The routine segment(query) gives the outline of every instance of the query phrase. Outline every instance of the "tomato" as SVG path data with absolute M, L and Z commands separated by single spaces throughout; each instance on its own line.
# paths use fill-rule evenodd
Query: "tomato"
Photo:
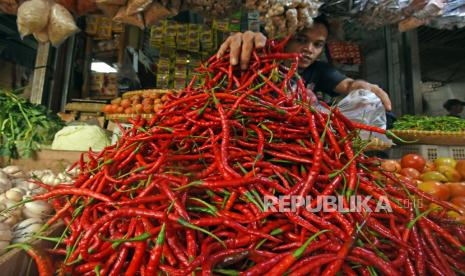
M 461 175 L 463 179 L 464 178 L 465 180 L 465 160 L 458 160 L 455 168 Z
M 119 96 L 118 98 L 113 99 L 111 102 L 111 104 L 120 105 L 122 100 Z
M 419 171 L 419 172 L 423 172 L 426 163 L 425 159 L 420 156 L 416 154 L 408 154 L 401 158 L 401 164 L 402 168 L 413 168 Z
M 450 200 L 450 202 L 456 206 L 461 209 L 465 209 L 465 197 L 463 196 L 459 196 L 461 197 L 455 197 Z
M 143 108 L 144 113 L 148 114 L 152 113 L 153 107 L 152 105 L 144 105 Z
M 401 170 L 401 166 L 399 163 L 399 162 L 392 160 L 386 160 L 381 163 L 381 168 L 386 171 L 389 172 L 398 172 Z
M 418 179 L 420 176 L 420 172 L 417 170 L 413 168 L 403 168 L 400 170 L 400 174 L 411 179 Z
M 118 113 L 118 107 L 121 107 L 118 105 L 112 104 L 112 113 Z
M 141 104 L 136 104 L 134 107 L 134 109 L 135 113 L 140 114 L 143 112 L 143 105 Z
M 451 183 L 446 183 L 446 184 L 449 188 L 451 196 L 452 197 L 465 196 L 465 182 L 449 182 Z
M 442 200 L 446 200 L 450 197 L 450 192 L 448 186 L 442 183 L 435 181 L 427 181 L 420 183 L 418 186 L 419 189 L 433 196 L 434 198 Z
M 107 104 L 109 105 L 105 105 L 102 111 L 105 113 L 113 113 L 113 108 L 111 104 Z
M 433 162 L 429 161 L 427 161 L 424 169 L 423 172 L 434 171 L 436 170 L 436 166 Z
M 124 108 L 122 106 L 118 106 L 116 113 L 120 114 L 124 113 Z
M 126 114 L 133 114 L 134 112 L 133 108 L 129 107 L 125 109 L 124 112 Z
M 131 101 L 127 99 L 123 99 L 121 102 L 121 106 L 125 109 L 131 106 Z
M 444 175 L 439 172 L 435 171 L 430 171 L 432 172 L 427 172 L 421 175 L 420 178 L 421 180 L 426 181 L 435 181 L 446 182 L 449 180 Z
M 448 166 L 453 168 L 455 167 L 457 162 L 456 161 L 455 159 L 446 157 L 440 157 L 435 160 L 434 159 L 434 163 L 437 167 L 442 166 Z
M 153 103 L 153 99 L 151 98 L 145 98 L 142 100 L 142 104 L 145 105 L 152 105 Z
M 445 166 L 439 166 L 437 170 L 439 172 L 445 176 L 450 182 L 457 182 L 461 180 L 461 176 L 459 172 L 456 171 L 453 167 Z

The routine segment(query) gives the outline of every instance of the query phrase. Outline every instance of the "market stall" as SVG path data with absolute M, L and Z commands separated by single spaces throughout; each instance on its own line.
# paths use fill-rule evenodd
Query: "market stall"
M 70 79 L 59 116 L 45 106 L 32 104 L 15 92 L 5 89 L 0 92 L 1 105 L 0 236 L 0 269 L 9 275 L 153 275 L 157 274 L 178 275 L 285 275 L 462 275 L 465 271 L 465 126 L 461 118 L 403 115 L 388 127 L 383 102 L 371 92 L 361 89 L 339 98 L 310 93 L 298 68 L 301 54 L 285 52 L 288 35 L 312 24 L 314 18 L 323 11 L 336 17 L 332 24 L 346 30 L 341 20 L 348 18 L 373 27 L 413 20 L 427 24 L 427 19 L 440 16 L 437 10 L 453 10 L 436 1 L 352 1 L 326 1 L 170 1 L 31 1 L 0 1 L 2 12 L 17 13 L 19 31 L 23 35 L 31 34 L 43 43 L 49 41 L 60 49 L 67 48 L 72 57 L 84 56 L 64 74 Z M 326 61 L 354 79 L 365 77 L 369 66 L 365 40 L 353 41 L 349 31 L 337 33 L 327 44 Z M 259 29 L 260 23 L 270 36 L 263 48 L 254 50 L 246 71 L 232 64 L 229 55 L 217 56 L 215 52 L 230 32 Z M 70 35 L 76 41 L 73 49 L 65 46 Z M 31 272 L 23 270 L 31 259 L 36 263 Z M 91 67 L 104 64 L 111 68 L 104 72 Z M 75 35 L 78 28 L 83 30 L 81 39 Z M 38 12 L 50 15 L 46 20 Z

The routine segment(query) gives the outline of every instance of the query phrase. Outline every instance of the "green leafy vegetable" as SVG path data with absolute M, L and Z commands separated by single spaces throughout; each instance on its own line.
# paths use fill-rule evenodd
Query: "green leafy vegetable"
M 42 105 L 35 105 L 20 97 L 11 91 L 0 89 L 0 156 L 16 159 L 21 157 L 28 158 L 39 148 L 39 144 L 50 144 L 53 140 L 55 133 L 64 126 L 64 122 L 55 114 Z

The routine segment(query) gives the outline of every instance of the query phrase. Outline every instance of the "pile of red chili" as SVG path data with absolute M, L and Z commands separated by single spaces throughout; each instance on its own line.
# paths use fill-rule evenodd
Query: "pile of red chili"
M 351 122 L 336 109 L 316 110 L 309 105 L 303 84 L 296 73 L 298 55 L 281 53 L 284 44 L 272 42 L 263 50 L 254 53 L 248 72 L 231 67 L 228 58 L 212 58 L 198 70 L 198 84 L 192 83 L 167 103 L 162 111 L 149 121 L 133 120 L 134 128 L 124 131 L 120 141 L 99 153 L 90 152 L 79 162 L 80 174 L 71 186 L 59 185 L 35 199 L 49 199 L 58 213 L 48 223 L 63 219 L 67 227 L 58 248 L 49 252 L 63 256 L 63 264 L 56 269 L 61 273 L 92 275 L 185 275 L 189 274 L 216 275 L 333 275 L 341 271 L 347 275 L 401 275 L 451 275 L 465 271 L 465 227 L 447 218 L 446 211 L 454 208 L 418 190 L 412 182 L 380 170 L 378 159 L 365 156 L 357 134 L 360 129 L 383 132 L 378 129 Z M 275 212 L 264 202 L 266 198 L 278 201 L 284 195 L 295 196 L 312 196 L 309 206 L 317 206 L 317 196 L 338 196 L 345 208 L 349 206 L 348 196 L 357 195 L 375 210 L 379 200 L 385 198 L 393 212 L 369 212 L 365 209 L 347 212 L 333 211 L 309 211 L 306 205 L 287 212 Z M 434 202 L 444 209 L 428 210 L 429 202 Z M 284 59 L 293 61 L 289 68 L 283 65 Z

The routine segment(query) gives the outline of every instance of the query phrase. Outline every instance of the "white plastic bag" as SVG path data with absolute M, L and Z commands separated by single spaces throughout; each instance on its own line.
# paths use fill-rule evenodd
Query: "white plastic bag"
M 54 3 L 51 9 L 50 16 L 50 21 L 48 27 L 48 35 L 51 43 L 55 46 L 59 45 L 70 36 L 74 34 L 80 30 L 76 25 L 73 17 L 69 11 L 61 5 Z
M 48 0 L 32 0 L 25 2 L 19 6 L 17 16 L 17 23 L 19 32 L 22 38 L 33 33 L 42 31 L 47 26 L 49 19 L 50 9 L 50 5 Z
M 385 109 L 380 99 L 372 91 L 360 89 L 361 90 L 354 90 L 339 102 L 338 106 L 341 112 L 348 118 L 353 121 L 368 125 L 386 129 L 387 122 Z M 391 143 L 391 141 L 384 135 L 362 131 L 360 135 L 362 139 L 368 139 L 370 136 L 378 138 L 386 142 Z

